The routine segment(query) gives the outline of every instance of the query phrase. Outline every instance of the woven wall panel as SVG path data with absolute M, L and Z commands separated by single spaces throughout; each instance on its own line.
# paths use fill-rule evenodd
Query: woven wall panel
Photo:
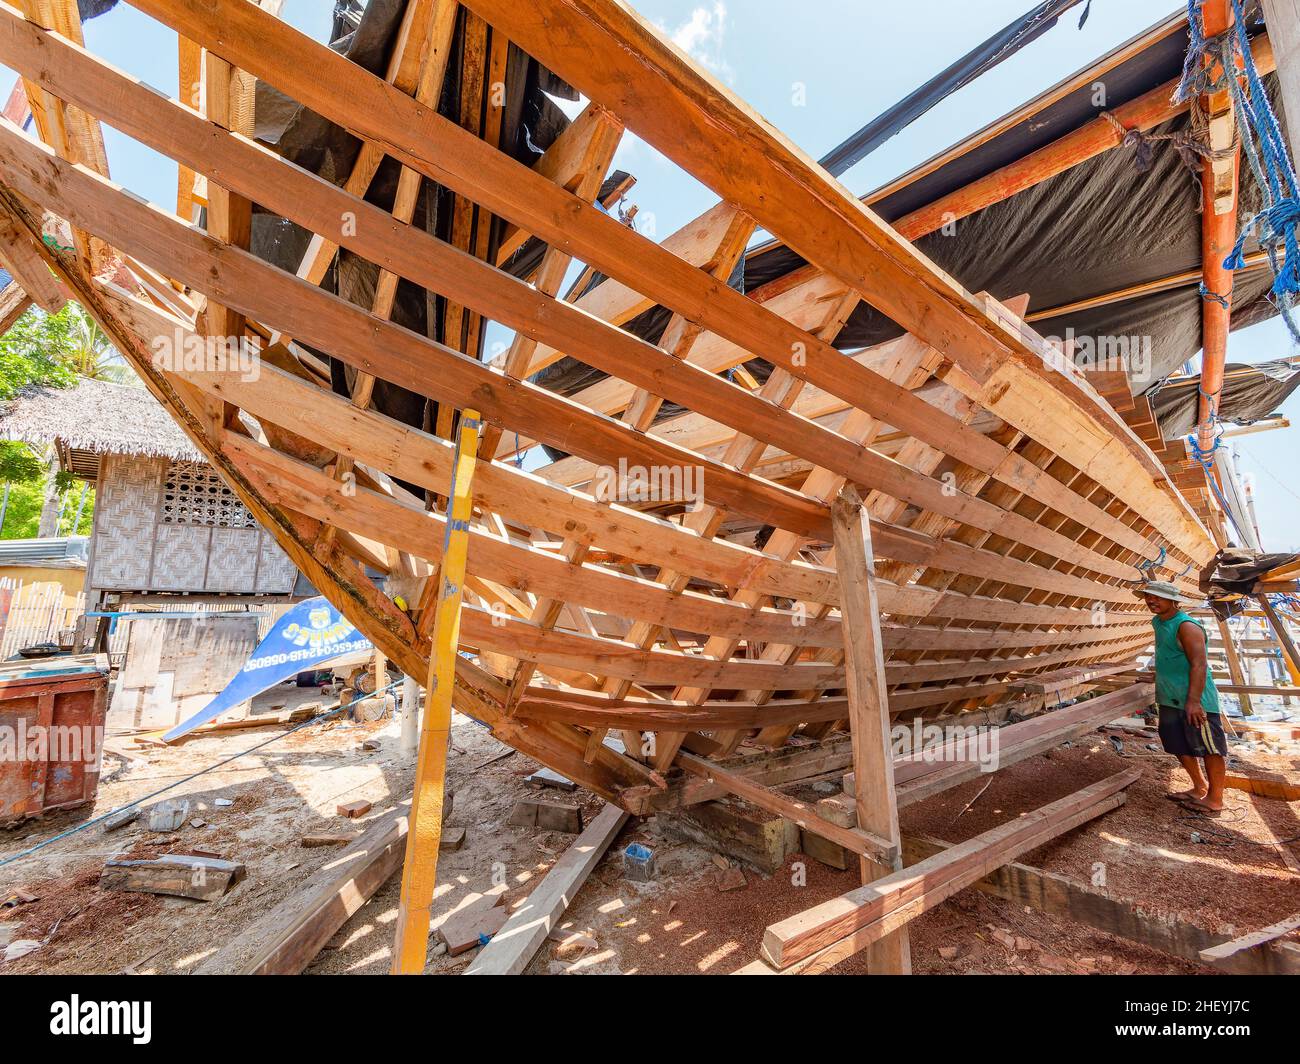
M 150 569 L 163 480 L 169 463 L 164 459 L 109 455 L 104 457 L 96 497 L 91 586 L 111 590 L 144 590 L 149 588 Z
M 152 586 L 154 590 L 179 591 L 200 591 L 206 588 L 206 570 L 212 529 L 204 526 L 158 525 L 155 544 Z
M 235 592 L 252 593 L 255 589 L 262 533 L 258 529 L 213 528 L 211 539 L 211 552 L 208 564 L 206 590 L 216 592 Z
M 289 557 L 267 532 L 260 532 L 261 542 L 256 587 L 256 591 L 265 594 L 286 594 L 292 591 L 296 579 L 297 569 Z

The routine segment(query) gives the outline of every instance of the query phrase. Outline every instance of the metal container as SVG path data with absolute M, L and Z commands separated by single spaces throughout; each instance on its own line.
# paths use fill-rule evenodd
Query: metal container
M 52 810 L 73 808 L 93 801 L 98 786 L 107 697 L 108 661 L 105 655 L 80 655 L 48 659 L 0 663 L 0 825 L 11 824 Z

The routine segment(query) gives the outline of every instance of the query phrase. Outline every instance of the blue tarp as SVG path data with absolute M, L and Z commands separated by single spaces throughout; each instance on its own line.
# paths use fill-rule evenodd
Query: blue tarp
M 230 708 L 250 699 L 300 672 L 316 668 L 343 656 L 373 650 L 373 645 L 322 596 L 303 601 L 285 614 L 258 645 L 240 671 L 206 707 L 165 734 L 162 740 L 171 741 L 212 720 Z

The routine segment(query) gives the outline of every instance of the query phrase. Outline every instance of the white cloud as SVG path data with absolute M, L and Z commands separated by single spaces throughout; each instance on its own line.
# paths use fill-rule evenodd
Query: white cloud
M 733 71 L 722 55 L 726 31 L 727 8 L 721 0 L 717 0 L 710 6 L 695 7 L 686 20 L 673 29 L 660 25 L 675 45 L 697 61 L 725 79 L 730 80 Z

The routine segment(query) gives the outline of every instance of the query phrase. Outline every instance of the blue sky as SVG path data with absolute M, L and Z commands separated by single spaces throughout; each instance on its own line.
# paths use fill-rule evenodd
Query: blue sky
M 801 147 L 817 158 L 871 118 L 1029 8 L 1032 0 L 914 0 L 904 5 L 857 0 L 808 0 L 793 6 L 786 0 L 641 0 L 635 6 Z M 1067 14 L 1053 30 L 901 132 L 841 178 L 855 194 L 869 191 L 990 122 L 1181 7 L 1177 0 L 1094 0 L 1086 26 L 1076 30 L 1077 14 Z M 1300 549 L 1300 477 L 1296 470 L 1296 428 L 1263 433 L 1232 441 L 1242 472 L 1253 479 L 1265 548 L 1277 550 Z M 86 24 L 87 47 L 140 79 L 176 95 L 176 36 L 123 3 L 115 10 Z M 628 136 L 615 162 L 639 178 L 629 199 L 640 207 L 638 222 L 663 237 L 717 201 L 714 196 L 635 137 Z M 175 207 L 175 164 L 109 130 L 106 135 L 113 178 L 149 200 Z M 1297 353 L 1277 319 L 1231 335 L 1229 361 L 1256 362 Z M 310 35 L 323 40 L 330 24 L 332 0 L 285 0 L 282 17 Z M 1283 409 L 1300 423 L 1300 398 L 1294 396 Z

